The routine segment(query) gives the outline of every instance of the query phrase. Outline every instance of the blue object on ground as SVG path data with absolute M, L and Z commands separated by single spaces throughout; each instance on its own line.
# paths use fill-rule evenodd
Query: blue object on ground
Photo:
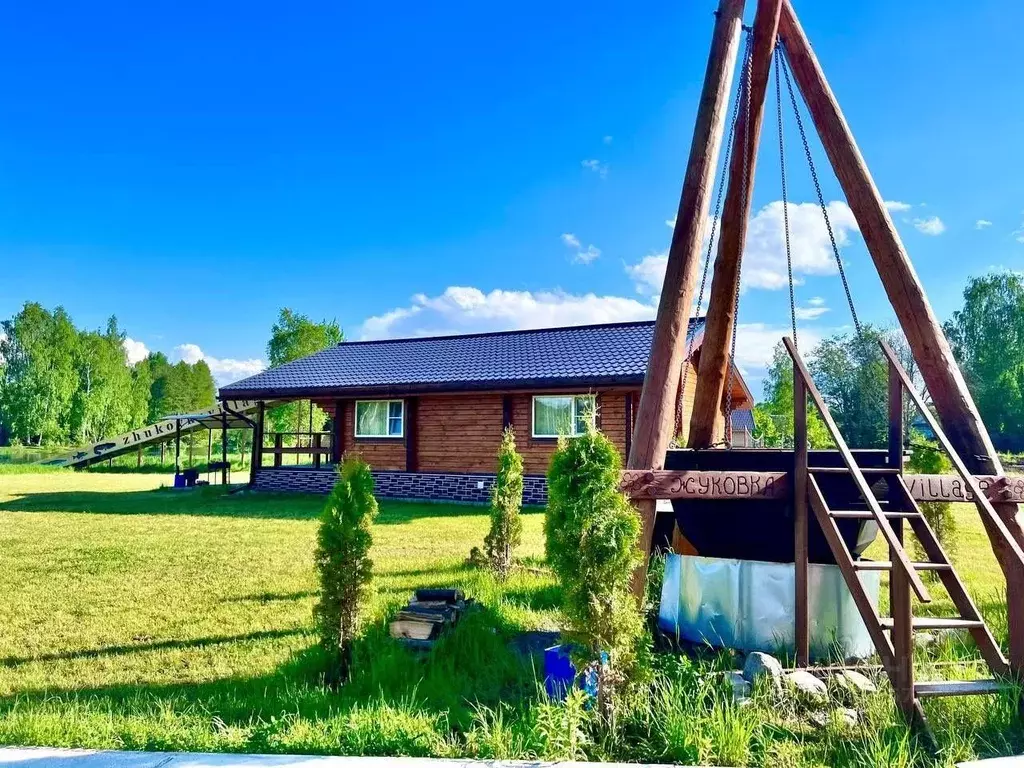
M 174 488 L 181 488 L 185 487 L 185 476 L 181 473 L 176 473 L 174 477 Z
M 599 683 L 598 665 L 590 665 L 581 673 L 577 672 L 571 658 L 572 645 L 560 644 L 545 649 L 544 657 L 545 689 L 549 698 L 560 701 L 564 700 L 570 687 L 578 687 L 595 699 L 598 695 Z M 600 653 L 600 664 L 607 665 L 609 658 L 607 652 Z

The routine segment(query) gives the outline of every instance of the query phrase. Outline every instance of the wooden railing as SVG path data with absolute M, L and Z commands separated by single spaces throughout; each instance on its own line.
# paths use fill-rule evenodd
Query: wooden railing
M 259 466 L 263 466 L 262 456 L 273 455 L 273 467 L 278 468 L 282 466 L 284 455 L 294 455 L 298 464 L 299 457 L 306 455 L 310 456 L 313 467 L 318 469 L 323 462 L 325 456 L 329 458 L 332 452 L 332 436 L 330 432 L 278 432 L 265 434 L 260 447 L 261 458 Z M 294 438 L 294 444 L 290 445 L 285 444 L 287 438 Z
M 881 348 L 889 364 L 891 382 L 890 387 L 905 390 L 932 431 L 943 450 L 947 455 L 966 487 L 970 492 L 986 527 L 997 533 L 1002 542 L 1017 561 L 1019 566 L 1024 567 L 1024 552 L 994 508 L 988 495 L 982 489 L 977 479 L 968 469 L 954 448 L 921 396 L 915 388 L 909 376 L 890 347 L 884 340 L 880 340 Z

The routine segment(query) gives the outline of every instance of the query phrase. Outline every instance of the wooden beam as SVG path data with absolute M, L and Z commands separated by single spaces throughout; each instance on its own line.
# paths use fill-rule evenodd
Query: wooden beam
M 674 229 L 668 255 L 665 278 L 659 302 L 650 356 L 639 404 L 627 467 L 635 469 L 662 469 L 668 446 L 674 436 L 675 403 L 685 351 L 689 319 L 713 183 L 723 136 L 742 22 L 744 0 L 720 0 Z M 633 592 L 642 598 L 646 582 L 647 561 L 650 554 L 655 514 L 655 502 L 651 500 L 637 504 L 642 523 L 641 546 L 644 552 L 643 563 L 634 575 Z
M 782 472 L 673 470 L 625 470 L 619 488 L 632 499 L 695 499 L 714 500 L 737 499 L 762 500 L 778 500 L 786 498 L 789 493 L 788 473 Z
M 724 422 L 722 403 L 731 365 L 730 350 L 736 316 L 737 287 L 753 195 L 755 172 L 767 85 L 776 42 L 782 0 L 758 0 L 754 26 L 748 92 L 742 103 L 733 144 L 728 188 L 723 212 L 693 406 L 688 435 L 688 446 L 692 448 L 708 448 L 722 435 L 729 435 L 729 428 Z
M 779 30 L 785 44 L 791 69 L 880 277 L 919 368 L 947 436 L 973 474 L 1002 474 L 1001 463 L 939 324 L 836 99 L 789 1 L 784 0 Z M 1024 673 L 1024 572 L 998 535 L 986 521 L 986 530 L 1006 579 L 1011 662 L 1018 673 Z M 1017 542 L 1024 547 L 1024 529 L 1016 504 L 998 504 L 996 511 Z
M 797 369 L 797 364 L 794 360 L 793 390 L 794 394 L 794 465 L 793 488 L 794 529 L 795 601 L 795 649 L 797 666 L 806 667 L 809 663 L 810 646 L 809 637 L 809 546 L 808 489 L 809 441 L 807 427 L 807 393 L 804 380 Z
M 417 422 L 418 398 L 410 397 L 405 400 L 403 415 L 406 453 L 406 461 L 405 472 L 418 472 L 418 435 Z

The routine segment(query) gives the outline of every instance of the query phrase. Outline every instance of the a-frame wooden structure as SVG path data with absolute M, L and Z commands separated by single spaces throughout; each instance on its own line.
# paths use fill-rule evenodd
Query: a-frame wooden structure
M 864 494 L 863 510 L 829 510 L 814 475 L 827 470 L 808 466 L 805 434 L 807 397 L 831 420 L 792 343 L 795 375 L 797 447 L 788 486 L 796 513 L 795 546 L 797 554 L 797 660 L 808 663 L 806 616 L 806 529 L 809 509 L 821 526 L 857 600 L 856 565 L 830 532 L 836 518 L 858 514 L 876 520 L 890 547 L 891 590 L 893 618 L 874 620 L 862 610 L 904 714 L 913 721 L 921 718 L 919 696 L 987 692 L 994 686 L 952 687 L 913 681 L 911 631 L 929 622 L 912 619 L 912 598 L 929 599 L 917 572 L 926 568 L 938 572 L 961 616 L 942 625 L 969 629 L 996 675 L 1024 673 L 1024 529 L 1015 502 L 1007 501 L 998 479 L 983 492 L 974 476 L 1003 476 L 1001 463 L 886 207 L 789 0 L 757 0 L 746 76 L 746 108 L 740 111 L 728 174 L 728 182 L 688 440 L 689 448 L 710 448 L 721 431 L 723 390 L 727 383 L 741 257 L 746 235 L 766 88 L 777 41 L 782 43 L 795 80 L 921 372 L 940 422 L 933 425 L 973 495 L 1007 583 L 1010 659 L 1005 660 L 924 521 L 902 475 L 902 431 L 891 434 L 888 493 L 880 504 L 833 425 L 833 436 L 844 455 L 845 471 Z M 720 0 L 655 328 L 653 348 L 638 409 L 624 487 L 646 488 L 632 494 L 642 517 L 644 550 L 650 554 L 656 498 L 684 498 L 687 491 L 663 469 L 673 434 L 674 401 L 679 384 L 691 308 L 741 34 L 745 0 Z M 907 375 L 887 348 L 890 371 L 890 416 L 899 424 Z M 902 547 L 902 521 L 909 521 L 930 558 L 928 563 L 911 563 Z M 647 566 L 633 582 L 639 592 Z M 923 402 L 915 401 L 928 419 L 932 418 Z

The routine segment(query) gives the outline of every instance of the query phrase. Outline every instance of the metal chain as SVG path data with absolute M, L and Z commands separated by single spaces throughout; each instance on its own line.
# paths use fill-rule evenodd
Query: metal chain
M 729 359 L 729 373 L 726 385 L 726 407 L 724 433 L 726 447 L 732 447 L 732 414 L 733 410 L 732 391 L 735 378 L 735 353 L 737 337 L 739 304 L 743 248 L 737 257 L 737 276 L 733 300 L 733 315 L 732 334 Z M 741 189 L 741 216 L 747 216 L 749 201 L 749 174 L 751 127 L 750 123 L 751 101 L 750 85 L 752 74 L 752 55 L 745 60 L 745 87 L 743 161 L 743 173 Z M 748 33 L 748 45 L 753 34 Z
M 857 315 L 840 253 L 836 241 L 812 156 L 790 77 L 788 55 L 784 42 L 780 40 L 778 44 L 783 52 L 783 56 L 780 60 L 783 65 L 782 69 L 793 110 L 819 203 L 827 229 L 836 263 L 840 274 L 851 314 L 858 336 L 861 336 L 861 326 Z
M 780 70 L 782 66 L 781 40 L 777 40 L 775 51 L 775 83 L 781 180 L 781 189 L 783 209 L 785 244 L 787 265 L 792 335 L 794 347 L 798 348 L 795 297 L 789 218 L 784 140 Z
M 703 266 L 702 275 L 694 317 L 699 318 L 703 304 L 708 274 L 720 217 L 724 190 L 726 186 L 732 153 L 734 136 L 738 120 L 740 103 L 745 89 L 745 79 L 748 71 L 745 66 L 732 108 L 732 112 L 726 144 L 726 151 L 723 164 L 723 172 L 719 182 L 709 238 Z M 683 406 L 690 368 L 689 362 L 693 351 L 694 334 L 687 328 L 687 345 L 686 354 L 683 360 L 683 368 L 680 392 L 676 405 L 676 423 L 682 426 Z M 747 62 L 752 55 L 752 30 L 747 29 L 745 38 L 744 59 Z

